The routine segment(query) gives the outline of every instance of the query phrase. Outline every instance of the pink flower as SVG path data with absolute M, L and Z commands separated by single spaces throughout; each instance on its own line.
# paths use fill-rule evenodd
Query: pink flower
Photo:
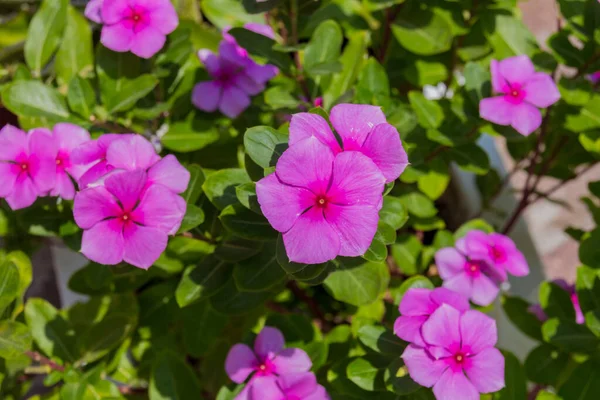
M 382 172 L 387 182 L 391 182 L 398 178 L 408 164 L 407 154 L 403 148 L 398 131 L 391 125 L 387 123 L 385 116 L 379 107 L 366 105 L 341 104 L 334 107 L 331 111 L 331 123 L 343 141 L 341 147 L 325 119 L 318 115 L 307 113 L 293 114 L 289 129 L 290 136 L 289 143 L 291 147 L 303 139 L 314 136 L 322 143 L 328 146 L 335 154 L 345 151 L 358 151 L 369 157 Z
M 302 374 L 310 370 L 312 363 L 309 356 L 302 349 L 292 348 L 284 348 L 285 342 L 283 335 L 278 329 L 266 326 L 255 339 L 253 351 L 249 346 L 240 343 L 233 346 L 228 353 L 225 364 L 226 371 L 230 379 L 237 383 L 243 383 L 251 375 L 250 380 L 243 391 L 237 396 L 236 400 L 248 399 L 251 394 L 253 384 L 263 378 L 275 378 L 282 375 L 293 375 Z
M 546 73 L 536 72 L 533 64 L 527 56 L 522 55 L 500 61 L 492 60 L 491 65 L 492 84 L 493 90 L 502 96 L 484 99 L 480 103 L 480 117 L 499 125 L 510 125 L 524 136 L 528 136 L 540 126 L 542 121 L 542 116 L 538 108 L 546 108 L 560 100 L 560 94 L 552 78 Z
M 143 170 L 139 170 L 118 172 L 108 177 L 102 186 L 90 187 L 76 194 L 74 204 L 74 217 L 77 225 L 84 230 L 81 251 L 87 258 L 101 264 L 114 265 L 123 261 L 140 268 L 147 269 L 154 263 L 166 248 L 168 235 L 181 223 L 185 212 L 177 195 L 161 184 L 148 184 L 150 176 Z
M 529 268 L 526 260 L 524 256 L 518 249 L 513 241 L 507 236 L 497 233 L 487 234 L 481 231 L 474 230 L 467 233 L 464 239 L 464 249 L 460 249 L 472 259 L 485 260 L 491 264 L 504 280 L 506 280 L 506 273 L 516 276 L 525 276 L 529 274 Z
M 174 31 L 179 22 L 177 14 L 170 0 L 93 0 L 86 6 L 85 15 L 93 21 L 104 24 L 101 33 L 101 41 L 104 46 L 116 52 L 125 52 L 130 51 L 141 58 L 150 58 L 164 46 L 167 35 Z
M 54 138 L 56 146 L 55 160 L 56 176 L 56 184 L 49 194 L 53 196 L 59 196 L 64 199 L 71 200 L 75 197 L 75 187 L 71 179 L 77 180 L 85 170 L 85 166 L 74 164 L 71 159 L 71 152 L 77 147 L 90 140 L 90 135 L 85 129 L 69 123 L 60 123 L 55 125 L 52 132 L 48 131 Z
M 575 312 L 576 320 L 576 324 L 585 324 L 585 319 L 579 301 L 575 285 L 567 283 L 565 280 L 561 279 L 551 281 L 555 284 L 560 287 L 564 290 L 569 293 L 572 304 Z M 540 304 L 536 304 L 529 307 L 528 311 L 535 315 L 539 320 L 543 322 L 548 319 L 543 309 Z
M 336 155 L 315 137 L 310 137 L 290 147 L 278 160 L 275 172 L 260 180 L 256 185 L 257 197 L 262 211 L 274 229 L 283 233 L 283 239 L 286 251 L 290 261 L 309 264 L 315 264 L 334 259 L 337 255 L 354 257 L 364 254 L 370 245 L 375 234 L 379 218 L 378 213 L 382 205 L 382 196 L 385 179 L 375 164 L 367 157 L 357 151 L 349 151 Z
M 407 291 L 402 299 L 399 308 L 401 316 L 396 319 L 394 326 L 394 333 L 403 340 L 413 343 L 419 346 L 425 346 L 421 332 L 421 327 L 438 308 L 443 304 L 447 304 L 462 312 L 468 310 L 470 306 L 467 298 L 463 295 L 444 288 L 431 289 L 415 288 Z
M 56 179 L 56 162 L 55 158 L 56 150 L 54 139 L 47 129 L 34 129 L 27 133 L 11 125 L 5 125 L 0 132 L 0 183 L 0 198 L 5 198 L 10 207 L 14 210 L 28 207 L 34 203 L 38 196 L 45 196 L 54 187 Z
M 600 82 L 600 71 L 598 71 L 588 75 L 588 79 L 595 85 L 599 83 L 597 82 Z
M 249 56 L 245 49 L 241 48 L 230 35 L 226 35 L 225 39 L 220 43 L 218 56 L 209 50 L 203 49 L 198 52 L 198 56 L 212 78 L 212 81 L 200 82 L 194 87 L 192 95 L 192 102 L 199 109 L 208 112 L 213 112 L 217 109 L 230 118 L 235 118 L 245 110 L 251 103 L 250 97 L 258 94 L 265 89 L 265 84 L 278 73 L 278 69 L 271 65 L 259 65 Z
M 272 377 L 268 378 L 258 379 L 253 383 L 249 398 L 251 400 L 330 400 L 324 387 L 317 384 L 316 376 L 312 373 L 306 372 L 289 375 L 284 375 L 277 378 Z
M 479 400 L 481 393 L 495 392 L 504 387 L 504 358 L 500 351 L 494 347 L 497 341 L 497 330 L 495 320 L 475 310 L 469 310 L 462 314 L 451 306 L 444 304 L 438 308 L 422 326 L 422 335 L 428 347 L 420 347 L 412 343 L 407 347 L 402 356 L 412 379 L 424 387 L 432 387 L 437 400 Z

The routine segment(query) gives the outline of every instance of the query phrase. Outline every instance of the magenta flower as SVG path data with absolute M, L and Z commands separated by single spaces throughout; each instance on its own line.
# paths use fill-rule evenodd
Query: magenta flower
M 56 179 L 56 147 L 53 137 L 47 129 L 34 129 L 27 133 L 11 125 L 5 125 L 0 132 L 0 183 L 0 198 L 5 198 L 9 206 L 14 210 L 31 206 L 39 196 L 45 196 L 54 187 Z
M 493 266 L 503 279 L 501 280 L 506 280 L 506 273 L 516 276 L 525 276 L 529 274 L 529 268 L 526 260 L 524 256 L 518 249 L 513 241 L 507 236 L 497 233 L 487 234 L 481 231 L 474 230 L 467 233 L 464 239 L 464 248 L 463 252 L 472 259 L 485 260 Z
M 408 290 L 403 297 L 399 307 L 401 316 L 396 319 L 394 326 L 394 333 L 403 340 L 413 343 L 419 346 L 425 346 L 421 332 L 421 327 L 438 308 L 443 304 L 447 304 L 462 312 L 468 310 L 470 306 L 467 298 L 461 294 L 455 292 L 444 288 L 437 288 L 432 290 L 420 288 L 414 288 Z
M 444 304 L 438 308 L 422 326 L 422 335 L 428 347 L 421 347 L 411 344 L 407 347 L 402 356 L 411 377 L 414 381 L 425 387 L 432 387 L 437 400 L 480 400 L 480 393 L 494 393 L 504 387 L 504 358 L 500 351 L 494 347 L 497 341 L 497 330 L 495 320 L 475 310 L 469 310 L 462 314 L 451 306 Z
M 167 35 L 174 31 L 179 22 L 177 14 L 170 0 L 93 0 L 86 6 L 85 15 L 93 21 L 104 24 L 101 33 L 101 43 L 106 47 L 117 52 L 125 52 L 130 51 L 141 58 L 150 58 L 164 46 Z
M 499 293 L 499 283 L 505 281 L 507 277 L 502 278 L 487 261 L 471 257 L 468 251 L 462 253 L 455 248 L 442 248 L 435 253 L 435 260 L 440 276 L 444 281 L 443 286 L 455 292 L 462 293 L 475 303 L 482 306 L 486 306 L 492 303 Z M 462 247 L 459 242 L 456 247 Z
M 493 90 L 501 96 L 480 100 L 480 114 L 482 118 L 499 125 L 511 126 L 524 136 L 528 136 L 540 126 L 542 121 L 542 116 L 539 108 L 546 108 L 557 102 L 560 98 L 560 94 L 551 76 L 545 73 L 535 71 L 534 65 L 527 56 L 523 55 L 505 59 L 501 61 L 492 60 L 491 65 L 492 84 Z
M 588 78 L 592 84 L 596 85 L 599 81 L 600 83 L 600 71 L 598 71 L 588 75 Z
M 309 264 L 315 264 L 334 259 L 337 255 L 353 257 L 363 255 L 371 244 L 376 231 L 379 218 L 378 213 L 382 205 L 382 196 L 385 179 L 375 164 L 367 157 L 357 151 L 349 151 L 336 155 L 315 137 L 309 137 L 286 150 L 278 160 L 275 172 L 257 182 L 256 187 L 257 197 L 262 211 L 274 229 L 282 233 L 286 251 L 290 261 Z
M 105 179 L 104 186 L 90 187 L 76 194 L 74 204 L 74 217 L 78 226 L 84 230 L 81 251 L 87 258 L 100 264 L 115 265 L 123 261 L 140 268 L 147 269 L 154 263 L 166 248 L 168 235 L 181 223 L 185 212 L 177 195 L 167 188 L 159 184 L 148 185 L 148 174 L 142 170 L 118 172 Z
M 265 378 L 256 380 L 253 384 L 250 393 L 249 400 L 329 400 L 329 397 L 324 387 L 318 384 L 315 375 L 312 373 L 307 372 L 281 376 L 277 378 Z
M 247 378 L 251 377 L 244 390 L 237 396 L 236 400 L 248 399 L 252 392 L 252 385 L 263 378 L 274 378 L 284 375 L 293 375 L 302 374 L 310 370 L 312 363 L 309 356 L 302 349 L 292 348 L 284 348 L 285 342 L 283 335 L 278 329 L 267 326 L 263 328 L 255 340 L 253 349 L 246 345 L 240 343 L 233 346 L 228 353 L 225 364 L 226 371 L 230 379 L 237 383 L 243 383 Z
M 89 133 L 84 129 L 75 125 L 67 123 L 60 123 L 55 125 L 52 132 L 47 131 L 54 137 L 56 148 L 55 158 L 56 178 L 56 184 L 49 194 L 53 196 L 58 196 L 64 199 L 71 200 L 75 197 L 75 187 L 71 178 L 77 180 L 85 170 L 85 166 L 80 165 L 73 163 L 70 156 L 72 151 L 79 146 L 89 141 L 90 137 Z
M 215 54 L 209 50 L 203 49 L 198 52 L 198 56 L 212 78 L 212 81 L 200 82 L 194 87 L 192 95 L 192 102 L 199 109 L 208 112 L 213 112 L 217 109 L 230 118 L 235 118 L 245 110 L 251 103 L 250 97 L 258 94 L 265 89 L 265 84 L 278 73 L 278 69 L 271 65 L 259 65 L 252 59 L 244 49 L 237 45 L 236 40 L 226 38 L 219 44 L 219 55 Z
M 551 281 L 560 287 L 564 290 L 569 293 L 574 310 L 575 311 L 576 321 L 577 324 L 585 324 L 585 318 L 580 305 L 575 285 L 567 283 L 564 279 L 558 279 Z M 545 322 L 548 318 L 540 304 L 536 304 L 529 307 L 528 311 L 535 315 L 541 322 Z
M 327 121 L 319 115 L 307 113 L 293 114 L 289 129 L 290 136 L 289 143 L 291 147 L 303 139 L 314 136 L 322 143 L 330 147 L 334 154 L 344 151 L 358 151 L 369 157 L 376 164 L 383 174 L 387 182 L 391 182 L 398 178 L 408 164 L 407 155 L 402 145 L 398 131 L 391 125 L 387 123 L 385 116 L 379 107 L 366 105 L 341 104 L 335 106 L 331 111 L 331 123 L 342 140 L 342 145 L 340 146 Z

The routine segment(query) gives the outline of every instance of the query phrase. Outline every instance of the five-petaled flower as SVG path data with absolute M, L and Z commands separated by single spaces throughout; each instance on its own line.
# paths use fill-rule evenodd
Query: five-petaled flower
M 386 118 L 380 107 L 367 105 L 339 104 L 332 108 L 330 118 L 332 124 L 342 141 L 341 146 L 326 120 L 319 115 L 308 113 L 298 113 L 292 116 L 289 129 L 290 135 L 289 144 L 292 146 L 309 137 L 315 137 L 322 143 L 328 146 L 335 154 L 345 151 L 358 151 L 369 157 L 378 166 L 388 183 L 396 180 L 408 165 L 407 155 L 402 145 L 398 131 L 386 121 Z
M 277 378 L 273 377 L 256 380 L 253 384 L 250 393 L 249 400 L 328 400 L 329 397 L 324 387 L 318 384 L 315 375 L 312 373 L 307 372 L 287 375 L 283 375 Z
M 286 251 L 290 261 L 309 264 L 316 264 L 332 260 L 338 255 L 353 257 L 363 255 L 370 245 L 376 232 L 379 218 L 378 213 L 382 206 L 385 179 L 373 161 L 358 151 L 347 151 L 336 155 L 329 147 L 323 144 L 315 137 L 309 137 L 288 148 L 278 160 L 275 172 L 257 182 L 256 187 L 257 197 L 262 211 L 274 229 L 283 233 L 283 239 Z
M 479 400 L 481 393 L 495 392 L 504 387 L 504 358 L 500 351 L 494 347 L 497 341 L 497 330 L 495 320 L 478 311 L 470 310 L 463 313 L 444 303 L 435 311 L 423 325 L 421 329 L 426 346 L 408 345 L 402 356 L 411 377 L 414 381 L 425 387 L 432 387 L 437 400 Z
M 103 24 L 101 35 L 101 41 L 103 45 L 112 50 L 119 52 L 125 52 L 130 51 L 141 58 L 150 58 L 164 46 L 167 35 L 174 31 L 179 22 L 176 11 L 170 0 L 91 0 L 86 7 L 85 14 L 90 20 Z
M 493 90 L 501 96 L 480 100 L 480 117 L 499 125 L 510 125 L 521 134 L 527 136 L 536 130 L 542 124 L 542 116 L 539 108 L 547 108 L 559 100 L 560 96 L 558 89 L 551 76 L 545 73 L 535 71 L 535 67 L 529 58 L 524 55 L 508 58 L 501 61 L 492 60 L 491 64 L 492 86 Z

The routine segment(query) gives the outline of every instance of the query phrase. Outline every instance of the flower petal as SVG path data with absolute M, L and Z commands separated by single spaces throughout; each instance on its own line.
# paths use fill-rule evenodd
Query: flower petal
M 470 306 L 468 298 L 459 292 L 452 291 L 446 288 L 435 288 L 431 293 L 430 297 L 433 302 L 438 305 L 447 304 L 451 306 L 457 310 L 462 312 L 468 310 Z
M 182 166 L 174 155 L 170 154 L 167 155 L 151 167 L 148 172 L 148 178 L 151 183 L 160 184 L 170 189 L 175 193 L 183 193 L 187 188 L 190 178 L 190 173 L 186 168 Z
M 119 219 L 112 219 L 99 222 L 90 229 L 83 231 L 81 252 L 89 259 L 95 262 L 106 265 L 115 265 L 119 263 L 123 260 L 124 248 L 123 232 L 122 231 L 123 226 Z
M 259 65 L 251 60 L 248 64 L 245 69 L 244 74 L 250 77 L 255 81 L 263 85 L 276 76 L 279 72 L 278 68 L 274 66 L 269 64 L 265 65 Z
M 472 289 L 471 298 L 474 303 L 481 306 L 487 306 L 491 304 L 496 298 L 500 290 L 498 286 L 489 278 L 485 274 L 481 274 L 478 276 L 473 278 L 472 283 Z
M 511 85 L 517 84 L 524 86 L 527 82 L 535 73 L 535 67 L 527 55 L 520 55 L 519 56 L 508 58 L 499 62 L 498 69 L 502 77 Z
M 379 216 L 378 212 L 380 207 L 365 205 L 355 205 L 341 206 L 334 204 L 328 204 L 324 211 L 325 219 L 338 234 L 340 238 L 340 248 L 338 255 L 350 257 L 362 256 L 369 248 L 377 231 Z
M 134 135 L 134 136 L 114 141 L 109 146 L 107 150 L 106 157 L 108 163 L 116 168 L 128 170 L 142 169 L 145 170 L 154 164 L 160 159 L 151 143 L 140 135 Z
M 280 232 L 286 232 L 292 227 L 298 217 L 306 210 L 314 204 L 315 196 L 309 190 L 297 187 L 285 185 L 280 181 L 274 172 L 256 183 L 256 190 L 257 198 L 263 213 L 273 228 Z
M 131 218 L 136 222 L 145 226 L 156 228 L 165 232 L 169 232 L 175 225 L 180 223 L 185 214 L 185 209 L 181 210 L 176 199 L 177 195 L 170 191 L 167 187 L 160 185 L 152 185 L 145 191 L 140 200 L 139 204 L 131 214 Z
M 443 361 L 437 361 L 426 352 L 425 348 L 424 348 L 410 344 L 401 356 L 408 370 L 410 377 L 416 382 L 422 386 L 431 387 L 437 382 L 448 367 Z
M 505 386 L 504 372 L 505 368 L 505 360 L 501 352 L 495 348 L 487 348 L 469 360 L 471 361 L 465 371 L 471 382 L 480 393 L 489 393 L 498 391 Z
M 204 81 L 206 82 L 201 82 L 194 86 L 192 94 L 192 103 L 199 109 L 203 111 L 210 112 L 216 111 L 221 100 L 222 92 L 222 87 L 216 81 Z
M 80 177 L 78 180 L 78 183 L 81 189 L 84 189 L 93 184 L 97 182 L 114 170 L 114 167 L 110 165 L 105 161 L 100 161 L 91 167 L 84 173 Z
M 285 340 L 283 335 L 280 330 L 275 328 L 266 326 L 261 331 L 256 338 L 254 344 L 254 353 L 261 359 L 272 359 L 285 347 Z
M 246 23 L 244 26 L 245 29 L 249 30 L 267 37 L 273 39 L 275 39 L 275 34 L 273 30 L 269 25 L 254 23 Z
M 124 23 L 119 22 L 112 25 L 104 25 L 101 32 L 101 43 L 107 48 L 117 52 L 125 52 L 130 50 L 132 42 L 134 38 L 134 34 L 133 30 L 126 26 Z
M 73 214 L 75 221 L 80 228 L 85 229 L 89 229 L 97 223 L 105 219 L 118 216 L 121 210 L 115 198 L 102 186 L 85 189 L 77 193 L 74 200 Z
M 371 158 L 380 170 L 386 179 L 386 182 L 392 182 L 399 177 L 408 165 L 408 156 L 402 145 L 399 134 L 396 128 L 389 124 L 385 123 L 376 126 L 362 145 L 361 152 Z
M 85 16 L 92 21 L 101 24 L 102 22 L 101 11 L 103 4 L 104 0 L 90 0 L 86 6 L 84 13 Z
M 147 27 L 135 33 L 131 41 L 130 49 L 133 54 L 146 59 L 150 58 L 161 50 L 166 41 L 166 37 L 155 25 L 148 25 Z
M 326 391 L 326 390 L 323 386 L 319 385 L 318 385 L 314 392 L 304 397 L 303 400 L 330 400 L 330 398 Z
M 56 183 L 54 187 L 49 194 L 52 196 L 57 196 L 63 199 L 68 200 L 72 200 L 75 195 L 75 188 L 73 183 L 67 173 L 63 172 L 57 172 L 56 177 Z
M 477 354 L 487 348 L 493 347 L 498 340 L 496 323 L 494 319 L 476 310 L 468 310 L 460 317 L 460 327 L 462 342 L 462 349 L 468 347 L 471 354 Z
M 340 104 L 333 107 L 330 114 L 330 119 L 332 124 L 341 138 L 344 145 L 344 149 L 347 150 L 351 147 L 355 149 L 363 144 L 368 135 L 376 125 L 382 124 L 387 122 L 385 116 L 380 107 L 368 105 Z
M 278 375 L 292 374 L 305 372 L 310 370 L 312 366 L 312 362 L 306 351 L 296 348 L 286 348 L 279 352 L 272 362 L 275 367 L 275 370 Z
M 482 99 L 480 103 L 479 110 L 481 118 L 497 124 L 506 126 L 511 124 L 514 111 L 517 106 L 505 100 L 503 96 L 490 98 Z
M 542 123 L 542 116 L 540 111 L 535 107 L 527 103 L 523 103 L 515 108 L 513 112 L 511 124 L 516 131 L 525 136 L 528 136 L 539 128 Z
M 257 95 L 262 92 L 265 88 L 264 84 L 258 82 L 253 79 L 248 75 L 244 73 L 240 73 L 234 77 L 232 82 L 236 87 L 240 89 L 247 94 L 251 96 Z
M 59 123 L 53 126 L 53 135 L 57 143 L 58 149 L 64 149 L 70 151 L 85 143 L 90 140 L 90 135 L 88 131 L 76 125 L 68 123 Z
M 222 113 L 230 118 L 235 118 L 242 113 L 245 109 L 249 107 L 251 103 L 250 98 L 247 94 L 237 87 L 232 86 L 223 89 L 222 97 L 221 97 L 219 105 L 219 109 Z
M 140 198 L 141 193 L 147 182 L 147 174 L 141 170 L 137 170 L 135 171 L 126 171 L 115 174 L 106 179 L 105 184 L 106 189 L 119 200 L 125 211 L 131 211 L 137 203 Z
M 407 316 L 421 316 L 425 315 L 427 316 L 431 314 L 436 310 L 438 306 L 431 298 L 432 290 L 423 288 L 411 288 L 403 295 L 399 308 L 400 314 Z
M 531 79 L 529 80 L 524 88 L 526 92 L 525 101 L 532 104 L 537 107 L 542 108 L 546 108 L 555 103 L 560 99 L 561 95 L 554 81 L 548 74 L 542 73 L 535 73 Z
M 346 151 L 337 155 L 333 162 L 333 178 L 327 193 L 329 201 L 338 205 L 365 205 L 376 206 L 376 211 L 380 210 L 382 203 L 382 198 L 385 182 L 385 178 L 381 173 L 377 166 L 367 157 L 361 153 L 356 151 Z
M 17 179 L 10 195 L 5 199 L 13 211 L 14 210 L 25 208 L 31 206 L 37 198 L 39 193 L 32 180 L 25 174 L 20 174 Z
M 458 293 L 461 293 L 467 297 L 472 299 L 473 286 L 473 282 L 471 277 L 464 272 L 455 275 L 449 279 L 445 279 L 443 283 L 443 287 Z
M 321 210 L 317 207 L 313 207 L 298 218 L 293 226 L 290 230 L 283 234 L 283 239 L 286 251 L 289 261 L 308 264 L 319 264 L 333 259 L 338 255 L 340 248 L 340 238 L 338 234 L 325 219 Z
M 129 14 L 130 8 L 130 0 L 111 0 L 109 1 L 104 1 L 101 12 L 102 18 L 104 24 L 114 24 L 122 20 L 124 16 Z
M 250 348 L 250 347 L 244 344 L 236 344 L 230 349 L 225 362 L 225 369 L 230 379 L 236 383 L 243 383 L 254 370 L 254 367 L 257 365 L 258 361 L 254 353 Z
M 394 333 L 400 338 L 408 342 L 414 343 L 416 345 L 425 347 L 426 345 L 423 340 L 421 336 L 421 328 L 423 324 L 428 318 L 428 316 L 406 316 L 402 315 L 396 319 L 394 326 Z
M 18 155 L 28 153 L 28 138 L 25 132 L 9 124 L 3 127 L 0 131 L 0 161 L 15 161 Z
M 162 34 L 167 35 L 171 33 L 175 30 L 179 23 L 178 15 L 175 9 L 170 1 L 161 1 L 160 6 L 154 9 L 149 13 L 152 26 Z
M 452 368 L 448 368 L 434 386 L 433 391 L 437 400 L 480 400 L 480 395 L 475 387 L 465 376 L 461 369 L 455 372 Z
M 125 262 L 142 269 L 147 269 L 154 264 L 154 263 L 166 249 L 168 240 L 167 233 L 163 230 L 158 228 L 146 226 L 141 226 L 131 222 L 125 226 L 123 231 L 124 245 L 124 253 L 123 258 Z
M 294 186 L 302 187 L 317 193 L 323 193 L 327 190 L 332 172 L 334 158 L 333 154 L 329 148 L 321 143 L 316 137 L 311 137 L 297 143 L 286 150 L 279 159 L 276 166 L 276 173 L 278 177 L 283 183 Z
M 490 67 L 491 72 L 491 76 L 492 88 L 495 93 L 504 93 L 504 89 L 507 84 L 506 80 L 502 76 L 499 70 L 499 62 L 496 60 L 491 60 Z
M 278 385 L 276 378 L 271 376 L 265 376 L 260 379 L 256 379 L 251 385 L 249 400 L 281 400 L 286 399 L 286 394 L 282 391 Z
M 11 194 L 14 188 L 19 172 L 18 167 L 13 164 L 5 163 L 0 161 L 0 182 L 3 182 L 0 186 L 0 197 L 5 197 Z
M 198 57 L 201 62 L 205 67 L 209 74 L 214 77 L 217 76 L 221 68 L 220 61 L 217 55 L 211 51 L 207 49 L 202 49 L 197 52 Z
M 299 373 L 279 376 L 278 383 L 287 396 L 295 396 L 300 399 L 303 399 L 316 390 L 318 386 L 316 376 L 310 372 L 306 372 L 302 373 Z
M 289 128 L 289 145 L 292 146 L 301 141 L 309 137 L 314 136 L 319 139 L 320 142 L 328 146 L 336 154 L 342 151 L 342 149 L 335 136 L 331 130 L 329 125 L 325 119 L 319 115 L 308 113 L 297 113 L 292 116 Z
M 454 248 L 447 247 L 449 248 L 443 248 L 437 251 L 434 256 L 436 265 L 441 278 L 445 280 L 450 279 L 457 274 L 464 272 L 464 267 L 467 259 L 458 251 Z
M 224 68 L 233 71 L 244 69 L 249 65 L 254 64 L 248 55 L 247 51 L 238 45 L 235 41 L 226 40 L 222 40 L 219 45 L 219 54 L 222 68 Z
M 430 317 L 423 325 L 422 330 L 422 334 L 425 341 L 432 345 L 446 348 L 450 348 L 456 344 L 460 345 L 461 341 L 460 330 L 460 312 L 447 304 L 442 304 Z

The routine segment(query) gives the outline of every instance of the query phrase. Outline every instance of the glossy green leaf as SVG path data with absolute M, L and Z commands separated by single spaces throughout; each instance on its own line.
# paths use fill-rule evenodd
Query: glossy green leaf
M 233 267 L 230 263 L 211 257 L 209 257 L 196 266 L 188 267 L 185 271 L 175 292 L 176 300 L 180 307 L 184 307 L 198 301 L 202 300 L 211 296 L 221 289 L 230 278 Z
M 358 338 L 362 344 L 366 346 L 370 349 L 386 357 L 400 357 L 404 351 L 407 345 L 407 343 L 398 338 L 392 331 L 382 326 L 372 325 L 367 325 L 360 328 L 358 332 Z
M 70 80 L 67 95 L 67 99 L 69 107 L 72 111 L 87 119 L 92 115 L 94 107 L 96 103 L 96 96 L 94 90 L 88 80 L 86 80 L 77 75 Z
M 19 296 L 20 282 L 19 270 L 11 261 L 6 261 L 0 264 L 0 316 L 7 307 Z
M 185 199 L 187 204 L 195 204 L 203 192 L 203 188 L 202 187 L 205 181 L 205 175 L 200 166 L 196 164 L 191 164 L 187 168 L 190 173 L 190 180 L 188 186 L 186 190 L 181 196 Z
M 527 382 L 524 369 L 519 360 L 515 355 L 507 351 L 503 351 L 503 355 L 505 360 L 505 387 L 497 393 L 497 398 L 500 400 L 521 400 L 526 398 L 528 393 L 527 388 Z
M 304 54 L 304 67 L 309 74 L 314 75 L 314 71 L 318 66 L 335 62 L 340 56 L 343 39 L 342 31 L 338 24 L 332 20 L 327 20 L 320 24 L 314 32 L 309 43 L 306 48 Z
M 392 31 L 395 37 L 402 46 L 413 53 L 421 55 L 432 55 L 444 52 L 451 48 L 453 37 L 452 27 L 449 21 L 434 10 L 424 9 L 418 5 L 403 10 L 398 16 L 392 25 Z
M 32 338 L 27 326 L 21 323 L 7 320 L 0 321 L 0 357 L 8 360 L 21 357 L 25 351 L 30 350 L 32 345 Z
M 229 315 L 238 315 L 247 313 L 260 306 L 272 295 L 269 291 L 255 292 L 242 292 L 238 290 L 232 277 L 214 296 L 210 297 L 210 304 L 217 312 Z
M 330 292 L 335 299 L 357 306 L 359 306 L 371 303 L 377 299 L 379 295 L 383 293 L 387 287 L 390 277 L 387 267 L 384 263 L 378 263 L 353 259 L 342 259 L 338 268 L 330 274 L 324 282 L 325 286 Z
M 180 227 L 178 233 L 188 232 L 198 226 L 204 222 L 205 216 L 203 210 L 199 207 L 192 204 L 188 204 L 187 206 L 185 215 L 183 219 Z
M 244 146 L 247 153 L 254 162 L 263 168 L 274 167 L 279 158 L 288 147 L 288 136 L 282 134 L 272 128 L 265 126 L 258 126 L 247 129 L 244 135 Z
M 150 400 L 179 400 L 197 397 L 201 390 L 200 380 L 194 371 L 181 356 L 171 352 L 165 351 L 159 355 L 153 364 L 148 394 Z
M 34 72 L 39 77 L 43 68 L 50 59 L 57 48 L 60 42 L 67 18 L 67 14 L 68 0 L 44 0 L 40 8 L 31 20 L 25 44 L 24 53 L 27 64 Z
M 213 173 L 208 176 L 202 187 L 209 200 L 218 208 L 222 210 L 228 206 L 238 202 L 236 194 L 236 186 L 250 182 L 250 179 L 245 171 L 241 169 L 224 169 Z
M 246 260 L 239 262 L 235 267 L 233 271 L 233 278 L 237 287 L 241 291 L 257 292 L 269 290 L 283 281 L 286 276 L 286 272 L 280 267 L 276 257 L 275 246 L 275 242 L 265 245 L 262 252 Z
M 541 341 L 542 339 L 542 331 L 541 333 L 542 324 L 538 319 L 529 309 L 531 305 L 521 298 L 512 296 L 504 295 L 501 300 L 504 311 L 509 319 L 519 330 L 533 339 Z
M 41 118 L 47 118 L 54 121 L 66 120 L 69 116 L 69 112 L 67 108 L 65 99 L 54 89 L 38 81 L 17 81 L 5 87 L 2 91 L 2 99 L 3 103 L 10 111 L 19 116 Z
M 562 352 L 553 346 L 546 344 L 541 344 L 529 353 L 525 361 L 525 369 L 527 374 L 527 378 L 532 381 L 541 384 L 556 386 L 559 378 L 562 372 L 565 368 L 569 360 L 568 354 Z
M 600 392 L 600 370 L 596 360 L 589 360 L 584 363 L 579 365 L 572 371 L 567 380 L 558 390 L 558 394 L 565 400 L 573 399 L 582 400 L 595 400 Z
M 68 84 L 75 75 L 92 75 L 94 66 L 92 32 L 88 20 L 73 7 L 69 6 L 67 11 L 66 26 L 61 43 L 56 55 L 54 66 L 58 79 L 64 84 Z
M 421 386 L 412 380 L 404 363 L 402 358 L 398 357 L 389 364 L 385 371 L 384 378 L 386 386 L 388 390 L 400 395 L 405 396 L 417 391 Z
M 556 346 L 569 352 L 593 352 L 597 351 L 600 345 L 600 339 L 593 334 L 585 325 L 580 325 L 573 321 L 566 321 L 555 318 L 551 318 L 543 324 L 542 329 L 544 340 Z
M 444 116 L 441 106 L 435 101 L 426 99 L 423 94 L 419 92 L 412 91 L 408 94 L 410 103 L 415 112 L 420 125 L 426 128 L 437 128 L 441 126 Z
M 391 247 L 391 254 L 398 268 L 406 275 L 414 275 L 420 272 L 419 256 L 423 249 L 423 245 L 415 235 L 403 234 L 398 236 L 395 243 Z
M 361 357 L 353 360 L 348 365 L 346 370 L 348 379 L 364 390 L 370 391 L 385 390 L 384 379 L 384 368 L 376 366 L 366 358 Z
M 233 204 L 224 209 L 219 216 L 219 218 L 226 229 L 237 236 L 248 239 L 257 240 L 273 240 L 277 238 L 278 232 L 273 229 L 266 218 L 253 212 L 240 204 Z

